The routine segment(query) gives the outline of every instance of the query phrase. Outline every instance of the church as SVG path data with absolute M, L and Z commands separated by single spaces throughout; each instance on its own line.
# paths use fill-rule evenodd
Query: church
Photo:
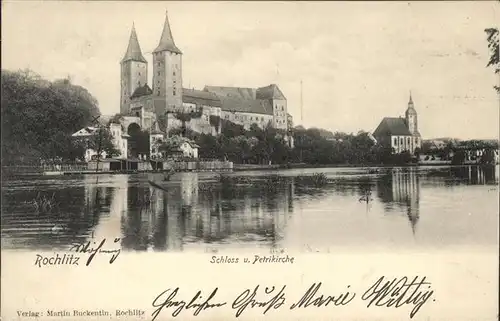
M 422 139 L 418 127 L 418 119 L 416 110 L 410 92 L 410 96 L 407 108 L 405 114 L 405 118 L 401 117 L 384 117 L 374 132 L 373 135 L 377 142 L 383 146 L 390 147 L 392 148 L 393 153 L 400 153 L 407 151 L 414 155 L 416 148 L 421 149 Z
M 182 65 L 182 52 L 175 43 L 167 13 L 158 45 L 153 52 L 152 83 L 148 85 L 148 76 L 149 70 L 147 61 L 143 55 L 134 25 L 132 27 L 128 45 L 121 64 L 120 121 L 126 133 L 130 134 L 134 131 L 141 130 L 148 130 L 157 137 L 167 134 L 169 130 L 183 126 L 196 132 L 215 135 L 219 134 L 221 130 L 221 118 L 243 126 L 248 130 L 253 123 L 262 128 L 269 126 L 286 131 L 291 123 L 291 117 L 288 113 L 286 97 L 275 83 L 258 88 L 250 88 L 215 86 L 207 86 L 202 90 L 183 88 Z M 292 145 L 291 136 L 287 137 Z

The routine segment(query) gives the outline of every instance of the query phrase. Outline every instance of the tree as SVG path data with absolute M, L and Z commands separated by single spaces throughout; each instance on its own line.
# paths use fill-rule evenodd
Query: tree
M 93 117 L 100 114 L 97 101 L 85 88 L 73 84 L 67 79 L 51 82 L 43 79 L 38 75 L 29 70 L 17 71 L 1 70 L 2 106 L 1 105 L 2 127 L 2 164 L 37 163 L 42 159 L 70 159 L 74 157 L 75 149 L 71 135 L 82 128 L 90 124 Z
M 488 62 L 487 67 L 493 67 L 495 70 L 495 74 L 500 74 L 500 64 L 499 41 L 499 30 L 496 28 L 486 28 L 485 31 L 487 35 L 488 47 L 490 51 L 490 58 Z M 500 92 L 500 86 L 493 86 L 499 94 Z
M 420 159 L 421 151 L 421 150 L 419 147 L 415 148 L 414 153 L 414 154 L 418 161 Z
M 108 158 L 116 157 L 120 155 L 120 150 L 116 148 L 115 144 L 113 142 L 113 138 L 111 133 L 108 128 L 99 128 L 95 134 L 88 138 L 84 139 L 75 139 L 73 142 L 73 148 L 71 151 L 71 159 L 77 159 L 75 158 L 83 159 L 85 151 L 88 148 L 97 151 L 105 152 Z
M 93 136 L 92 143 L 92 148 L 95 150 L 99 150 L 106 152 L 107 157 L 111 158 L 112 157 L 116 157 L 120 155 L 120 150 L 116 148 L 116 147 L 113 141 L 113 136 L 108 128 L 100 128 L 98 134 Z
M 221 118 L 219 116 L 215 115 L 210 115 L 209 117 L 209 121 L 210 125 L 214 127 L 217 133 L 219 132 L 219 130 L 221 123 Z
M 244 135 L 246 131 L 242 125 L 236 124 L 230 121 L 222 119 L 221 124 L 221 134 L 227 137 L 234 137 L 242 135 Z

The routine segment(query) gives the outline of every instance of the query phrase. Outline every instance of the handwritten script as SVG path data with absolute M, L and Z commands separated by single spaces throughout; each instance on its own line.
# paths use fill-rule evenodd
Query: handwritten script
M 106 254 L 111 256 L 109 263 L 111 264 L 114 262 L 121 252 L 120 248 L 113 249 L 105 248 L 106 240 L 107 239 L 103 239 L 100 243 L 88 241 L 83 243 L 73 244 L 69 251 L 74 251 L 78 253 L 85 253 L 90 254 L 86 262 L 86 267 L 90 264 L 94 258 L 98 253 Z M 117 244 L 121 239 L 116 237 L 111 244 Z
M 242 292 L 230 303 L 216 299 L 219 288 L 215 288 L 206 295 L 199 289 L 195 294 L 184 299 L 179 298 L 181 291 L 179 287 L 165 290 L 155 297 L 152 303 L 154 310 L 151 317 L 153 321 L 165 310 L 171 309 L 171 317 L 177 317 L 184 311 L 191 310 L 195 317 L 204 311 L 229 306 L 234 312 L 236 317 L 240 317 L 248 309 L 260 309 L 263 314 L 283 308 L 291 310 L 298 309 L 336 307 L 347 306 L 359 296 L 348 285 L 344 290 L 334 294 L 330 293 L 323 293 L 321 289 L 323 283 L 319 282 L 313 284 L 299 297 L 287 302 L 286 285 L 280 287 L 256 285 L 254 288 L 246 289 Z M 383 275 L 365 290 L 359 299 L 365 303 L 367 308 L 383 307 L 402 308 L 406 306 L 410 308 L 409 317 L 413 318 L 418 312 L 431 298 L 434 293 L 430 284 L 425 277 L 416 276 L 412 278 L 404 277 L 389 279 Z

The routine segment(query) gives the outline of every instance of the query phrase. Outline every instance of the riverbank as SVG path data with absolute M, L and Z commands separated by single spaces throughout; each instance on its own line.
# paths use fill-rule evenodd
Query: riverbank
M 407 167 L 429 166 L 436 167 L 463 166 L 476 165 L 482 165 L 476 162 L 467 162 L 464 164 L 460 164 L 454 165 L 449 161 L 430 161 L 426 162 L 403 164 L 398 165 L 396 164 L 307 164 L 303 163 L 281 164 L 233 164 L 233 171 L 245 171 L 283 169 L 298 169 L 305 168 L 303 169 L 314 168 L 368 168 L 366 167 L 375 168 Z
M 172 171 L 179 172 L 214 172 L 219 173 L 270 170 L 297 169 L 325 168 L 381 168 L 404 167 L 441 167 L 479 165 L 483 165 L 476 162 L 467 162 L 466 164 L 454 165 L 449 162 L 439 162 L 426 162 L 397 165 L 379 164 L 307 164 L 303 163 L 283 164 L 237 164 L 222 162 L 225 165 L 217 166 L 206 166 L 202 164 L 204 162 L 176 162 L 174 166 L 172 165 L 154 169 L 149 166 L 141 166 L 137 169 L 119 169 L 113 170 L 108 167 L 103 168 L 99 165 L 99 169 L 94 168 L 90 169 L 88 167 L 75 169 L 68 168 L 60 169 L 44 169 L 37 166 L 6 166 L 2 167 L 2 178 L 17 177 L 64 176 L 73 175 L 84 175 L 88 174 L 99 175 L 103 174 L 110 175 L 126 174 L 149 173 L 163 173 Z
M 94 162 L 75 164 L 59 164 L 23 166 L 2 166 L 2 177 L 21 176 L 29 176 L 33 177 L 40 176 L 81 175 L 88 174 L 122 174 L 145 173 L 157 173 L 174 171 L 177 172 L 230 172 L 233 168 L 233 163 L 228 161 L 208 160 L 194 160 L 155 161 L 120 160 L 112 159 L 106 159 L 99 162 Z

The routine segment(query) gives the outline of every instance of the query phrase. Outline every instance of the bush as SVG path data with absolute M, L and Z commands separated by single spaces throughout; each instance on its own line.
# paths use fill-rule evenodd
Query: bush
M 327 184 L 328 180 L 327 176 L 323 173 L 316 173 L 311 176 L 303 175 L 297 176 L 295 179 L 295 184 L 300 185 L 304 185 L 304 186 L 308 185 L 312 185 L 316 187 L 321 187 Z

